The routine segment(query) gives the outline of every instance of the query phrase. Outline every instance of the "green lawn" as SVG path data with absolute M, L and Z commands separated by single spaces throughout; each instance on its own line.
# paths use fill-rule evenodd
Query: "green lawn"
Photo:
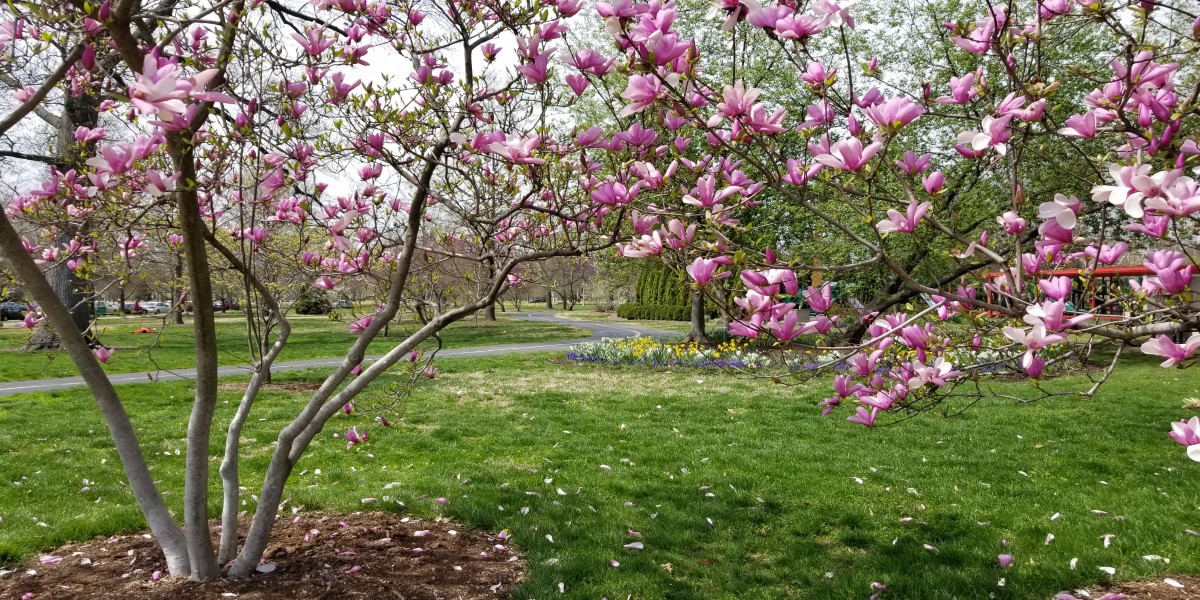
M 617 317 L 615 312 L 607 312 L 603 313 L 592 310 L 578 309 L 571 311 L 559 311 L 556 316 L 565 320 L 580 320 L 594 322 L 600 322 L 616 326 L 629 325 L 651 328 L 683 334 L 687 334 L 690 330 L 690 323 L 679 321 L 664 321 L 630 320 Z M 719 321 L 710 319 L 708 323 L 710 328 L 721 325 Z
M 99 332 L 102 342 L 118 349 L 104 368 L 112 373 L 195 367 L 195 358 L 190 317 L 185 325 L 171 324 L 161 317 L 108 317 L 99 319 Z M 586 330 L 566 324 L 508 319 L 502 316 L 495 322 L 471 319 L 454 323 L 442 333 L 445 348 L 512 343 L 539 342 L 587 337 L 590 333 Z M 10 323 L 0 329 L 0 382 L 76 375 L 77 371 L 68 356 L 54 352 L 24 352 L 22 348 L 29 336 L 29 330 L 15 327 Z M 347 331 L 348 316 L 341 321 L 333 321 L 324 316 L 292 318 L 292 333 L 280 361 L 342 356 L 355 337 Z M 249 364 L 244 322 L 235 316 L 217 315 L 220 365 Z M 381 355 L 418 327 L 415 323 L 391 327 L 388 337 L 379 337 L 369 348 L 369 353 Z M 140 328 L 152 328 L 159 334 L 134 334 Z
M 889 585 L 881 599 L 1048 598 L 1056 592 L 1105 581 L 1099 566 L 1113 567 L 1121 580 L 1165 572 L 1200 573 L 1200 540 L 1184 530 L 1200 530 L 1200 467 L 1165 435 L 1171 421 L 1188 415 L 1183 398 L 1200 396 L 1200 377 L 1139 362 L 1123 369 L 1095 400 L 1058 398 L 1028 405 L 989 400 L 954 418 L 933 415 L 870 431 L 820 414 L 814 405 L 825 393 L 824 387 L 784 388 L 709 371 L 562 364 L 555 355 L 440 360 L 440 375 L 411 400 L 389 430 L 372 424 L 370 415 L 338 416 L 296 469 L 287 504 L 322 510 L 360 511 L 363 497 L 379 499 L 369 506 L 427 516 L 440 513 L 493 532 L 508 528 L 531 569 L 514 598 L 557 598 L 560 581 L 568 598 L 866 598 L 874 581 Z M 0 398 L 0 563 L 13 561 L 68 540 L 138 529 L 142 521 L 123 485 L 119 465 L 86 390 Z M 172 382 L 122 387 L 159 480 L 179 482 L 189 384 Z M 248 424 L 246 474 L 260 473 L 279 423 L 297 404 L 288 393 L 268 392 Z M 370 442 L 349 451 L 333 434 L 353 424 L 370 431 Z M 219 427 L 230 417 L 237 394 L 223 393 Z M 644 550 L 625 549 L 628 528 L 640 532 Z M 1006 571 L 994 564 L 999 553 L 1014 554 L 1017 563 Z M 279 379 L 313 379 L 318 372 L 281 373 Z M 246 503 L 260 481 L 247 477 Z M 1168 557 L 1171 565 L 1143 559 L 1146 554 Z M 1080 385 L 1081 379 L 1062 379 L 1050 386 Z M 1009 384 L 1007 392 L 1020 393 L 1024 384 Z

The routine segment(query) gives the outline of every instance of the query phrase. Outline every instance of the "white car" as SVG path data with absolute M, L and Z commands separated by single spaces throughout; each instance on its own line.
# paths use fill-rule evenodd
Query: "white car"
M 140 303 L 140 307 L 148 314 L 166 314 L 170 312 L 172 307 L 169 303 L 157 301 L 148 301 Z

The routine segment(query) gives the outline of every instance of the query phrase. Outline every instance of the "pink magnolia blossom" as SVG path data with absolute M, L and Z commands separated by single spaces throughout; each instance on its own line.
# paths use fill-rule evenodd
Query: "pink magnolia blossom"
M 926 191 L 930 194 L 936 194 L 940 192 L 945 182 L 945 178 L 941 171 L 935 171 L 927 176 L 922 178 L 922 183 Z
M 550 56 L 550 52 L 542 52 L 535 55 L 531 61 L 517 66 L 516 65 L 515 70 L 525 76 L 526 80 L 535 85 L 545 83 L 548 77 L 548 60 Z
M 855 414 L 849 417 L 847 421 L 865 426 L 866 427 L 872 427 L 875 423 L 878 412 L 878 408 L 874 407 L 873 406 L 869 412 L 864 406 L 858 406 L 856 409 Z
M 773 319 L 767 323 L 767 329 L 774 337 L 783 342 L 790 342 L 806 332 L 807 328 L 799 323 L 799 313 L 795 310 L 789 310 L 782 319 Z
M 629 78 L 627 89 L 620 95 L 630 102 L 621 112 L 621 116 L 628 116 L 638 113 L 654 103 L 663 92 L 660 81 L 654 76 L 640 75 L 634 75 Z
M 113 349 L 102 346 L 98 346 L 92 349 L 93 354 L 101 363 L 107 363 L 113 353 Z
M 728 118 L 734 118 L 749 114 L 751 108 L 762 91 L 756 88 L 746 89 L 743 81 L 738 79 L 733 86 L 725 86 L 722 97 L 722 101 L 716 105 L 717 112 Z
M 348 329 L 350 333 L 361 333 L 370 326 L 374 319 L 374 315 L 368 315 L 352 322 L 349 324 Z
M 864 148 L 861 142 L 856 138 L 852 137 L 834 144 L 828 153 L 815 156 L 817 161 L 827 166 L 843 171 L 860 171 L 870 160 L 882 147 L 882 143 L 877 141 L 870 144 Z
M 541 136 L 534 135 L 525 137 L 513 136 L 507 136 L 503 142 L 494 142 L 489 146 L 489 150 L 502 157 L 514 163 L 521 164 L 545 164 L 545 160 L 534 156 L 541 143 Z
M 1006 326 L 1002 328 L 1003 334 L 1011 340 L 1026 347 L 1022 365 L 1027 368 L 1033 363 L 1034 353 L 1038 350 L 1060 342 L 1067 337 L 1063 334 L 1048 334 L 1045 325 L 1039 322 L 1028 331 L 1016 327 Z
M 914 231 L 920 221 L 932 206 L 931 202 L 919 203 L 914 200 L 909 205 L 904 216 L 894 209 L 888 209 L 888 219 L 881 220 L 876 225 L 877 230 L 882 234 L 897 233 L 910 233 Z
M 804 301 L 814 313 L 825 313 L 830 307 L 832 302 L 831 293 L 831 285 L 825 284 L 818 289 L 810 285 L 804 293 L 803 297 Z
M 996 222 L 1002 225 L 1005 232 L 1011 235 L 1017 235 L 1024 232 L 1027 227 L 1027 221 L 1015 212 L 1011 211 L 1007 211 L 1002 215 L 996 218 Z
M 623 206 L 629 203 L 635 199 L 642 186 L 640 181 L 627 188 L 625 185 L 619 182 L 605 182 L 592 191 L 590 194 L 592 201 L 604 205 L 619 206 Z
M 1169 435 L 1173 440 L 1187 447 L 1186 453 L 1189 458 L 1200 463 L 1200 417 L 1193 416 L 1191 419 L 1172 423 L 1172 431 Z
M 785 39 L 798 41 L 802 42 L 823 31 L 829 22 L 827 18 L 804 13 L 779 18 L 775 26 L 776 34 Z
M 1042 203 L 1039 207 L 1039 218 L 1046 220 L 1053 219 L 1065 230 L 1073 230 L 1077 223 L 1077 215 L 1082 207 L 1080 201 L 1075 196 L 1067 196 L 1060 193 L 1055 195 L 1053 201 Z
M 1066 305 L 1063 299 L 1052 301 L 1045 301 L 1040 304 L 1032 304 L 1026 308 L 1025 322 L 1031 325 L 1043 324 L 1048 330 L 1053 331 L 1068 329 L 1093 318 L 1091 314 L 1080 314 L 1068 320 L 1064 320 Z
M 742 188 L 738 186 L 730 186 L 717 190 L 717 177 L 710 174 L 697 180 L 696 186 L 684 197 L 681 202 L 704 208 L 710 208 L 742 192 Z
M 1172 250 L 1155 250 L 1148 253 L 1144 262 L 1145 266 L 1155 272 L 1155 285 L 1163 292 L 1167 294 L 1180 294 L 1189 288 L 1192 277 L 1196 270 L 1196 266 L 1191 264 L 1186 255 L 1180 252 Z
M 1165 171 L 1151 176 L 1152 165 L 1138 165 L 1122 166 L 1114 163 L 1109 170 L 1114 181 L 1114 185 L 1105 185 L 1095 186 L 1092 190 L 1093 201 L 1106 202 L 1124 209 L 1128 215 L 1134 218 L 1141 218 L 1144 212 L 1141 201 L 1148 195 L 1157 197 L 1163 185 L 1168 185 L 1180 175 L 1178 171 Z
M 749 321 L 743 320 L 739 320 L 731 322 L 728 328 L 729 335 L 744 337 L 752 339 L 757 338 L 760 332 L 764 330 L 763 321 L 763 315 L 760 313 L 751 314 Z
M 909 388 L 917 388 L 927 384 L 936 387 L 944 387 L 948 381 L 960 377 L 962 373 L 954 369 L 954 365 L 941 357 L 937 357 L 932 364 L 927 365 L 919 361 L 913 361 L 912 366 L 913 376 L 908 379 L 907 384 Z
M 1008 126 L 1014 115 L 1006 115 L 997 118 L 991 115 L 986 116 L 982 119 L 980 131 L 968 131 L 959 134 L 957 138 L 958 142 L 976 151 L 983 151 L 990 147 L 995 149 L 1000 154 L 1005 154 L 1007 147 L 1006 142 L 1011 136 Z
M 813 61 L 808 64 L 805 71 L 801 76 L 802 80 L 809 84 L 814 91 L 818 91 L 832 84 L 835 80 L 837 69 L 827 71 L 825 67 L 821 62 Z
M 918 156 L 911 151 L 906 151 L 901 160 L 896 163 L 905 174 L 913 176 L 928 170 L 930 166 L 930 155 L 927 153 Z
M 1094 138 L 1097 132 L 1097 119 L 1095 111 L 1089 111 L 1082 115 L 1075 115 L 1067 119 L 1065 122 L 1066 127 L 1059 129 L 1058 133 L 1065 136 L 1089 139 Z
M 703 286 L 707 284 L 712 280 L 726 278 L 732 274 L 728 271 L 717 273 L 716 271 L 720 265 L 726 265 L 731 264 L 731 260 L 727 257 L 722 256 L 713 259 L 697 258 L 685 268 L 687 272 L 697 284 Z
M 345 438 L 347 441 L 347 450 L 351 449 L 353 446 L 367 442 L 369 435 L 365 430 L 360 433 L 356 426 L 348 429 L 345 434 Z
M 855 21 L 849 10 L 858 0 L 817 0 L 812 7 L 813 12 L 826 18 L 829 24 L 835 27 L 845 26 L 852 30 L 855 28 Z
M 1119 242 L 1111 246 L 1106 244 L 1097 249 L 1093 244 L 1084 249 L 1083 254 L 1096 260 L 1099 264 L 1112 265 L 1118 262 L 1123 255 L 1128 251 L 1128 244 L 1124 242 Z
M 1126 225 L 1124 229 L 1142 234 L 1152 238 L 1162 238 L 1166 233 L 1171 221 L 1170 217 L 1146 213 L 1142 217 L 1142 222 Z
M 323 37 L 324 27 L 319 27 L 314 25 L 308 27 L 303 35 L 299 33 L 293 33 L 292 36 L 310 56 L 318 56 L 336 43 L 336 39 Z
M 1055 300 L 1063 300 L 1070 294 L 1072 287 L 1072 281 L 1069 277 L 1061 276 L 1038 280 L 1038 284 L 1040 289 L 1046 296 Z
M 1142 344 L 1141 349 L 1143 353 L 1167 358 L 1160 366 L 1165 367 L 1171 367 L 1188 359 L 1200 348 L 1200 333 L 1193 333 L 1184 344 L 1178 344 L 1172 341 L 1168 335 L 1160 335 Z
M 26 314 L 21 322 L 17 326 L 21 328 L 27 328 L 31 329 L 37 327 L 44 319 L 39 310 L 29 310 Z
M 867 108 L 865 112 L 869 119 L 883 130 L 891 132 L 897 131 L 912 122 L 925 113 L 925 108 L 904 97 L 896 97 L 878 105 Z
M 960 77 L 951 77 L 950 82 L 951 95 L 937 98 L 935 102 L 941 104 L 965 104 L 977 96 L 977 92 L 974 90 L 975 80 L 975 73 L 968 73 Z
M 576 95 L 582 95 L 590 85 L 590 83 L 586 77 L 580 74 L 573 74 L 566 77 L 566 81 L 568 85 Z

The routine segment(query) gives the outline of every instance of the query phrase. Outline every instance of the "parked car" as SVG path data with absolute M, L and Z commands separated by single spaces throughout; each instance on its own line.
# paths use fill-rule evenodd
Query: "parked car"
M 140 301 L 126 301 L 123 306 L 123 312 L 127 314 L 145 314 L 147 311 Z
M 170 303 L 158 301 L 148 301 L 141 304 L 147 314 L 166 314 L 170 312 L 172 308 Z
M 336 302 L 335 305 L 336 308 L 354 308 L 355 305 L 353 301 L 346 299 L 341 299 Z
M 213 309 L 224 311 L 229 310 L 241 310 L 240 304 L 236 300 L 232 300 L 221 298 L 213 301 Z
M 0 320 L 23 320 L 26 312 L 30 309 L 27 305 L 21 302 L 11 301 L 0 303 Z
M 97 300 L 94 304 L 94 308 L 96 316 L 107 316 L 112 315 L 119 311 L 118 303 L 101 300 Z

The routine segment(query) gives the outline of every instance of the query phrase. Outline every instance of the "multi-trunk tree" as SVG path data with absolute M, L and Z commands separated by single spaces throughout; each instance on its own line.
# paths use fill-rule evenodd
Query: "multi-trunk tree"
M 1129 344 L 1166 358 L 1166 366 L 1194 364 L 1200 345 L 1200 314 L 1192 296 L 1200 192 L 1194 179 L 1197 96 L 1194 27 L 1198 15 L 1158 2 L 1113 3 L 1042 0 L 979 7 L 971 20 L 924 24 L 952 58 L 922 81 L 889 76 L 887 59 L 856 62 L 856 39 L 872 31 L 856 24 L 851 8 L 830 0 L 779 4 L 720 0 L 712 6 L 705 45 L 679 29 L 673 3 L 596 2 L 613 46 L 578 49 L 562 36 L 583 6 L 575 0 L 531 2 L 317 0 L 307 6 L 237 0 L 38 2 L 5 5 L 1 61 L 19 60 L 52 39 L 62 48 L 41 83 L 20 92 L 17 107 L 0 121 L 0 136 L 42 107 L 55 90 L 89 90 L 100 98 L 98 110 L 122 125 L 75 131 L 96 153 L 76 169 L 56 170 L 9 204 L 0 219 L 0 248 L 17 280 L 42 306 L 26 322 L 49 324 L 88 384 L 109 429 L 134 494 L 176 577 L 247 576 L 260 563 L 289 475 L 326 422 L 390 367 L 425 371 L 413 351 L 449 324 L 496 302 L 521 264 L 600 251 L 617 243 L 625 257 L 661 256 L 731 313 L 730 333 L 791 343 L 808 334 L 826 346 L 838 328 L 864 327 L 815 374 L 837 369 L 827 411 L 845 405 L 856 424 L 925 409 L 952 395 L 987 395 L 987 371 L 1011 366 L 1035 379 L 1066 361 L 1089 358 L 1109 340 L 1112 370 Z M 193 305 L 197 374 L 188 427 L 181 527 L 151 475 L 120 398 L 101 366 L 111 351 L 92 345 L 49 279 L 62 264 L 83 278 L 98 255 L 132 259 L 158 238 L 178 249 Z M 375 311 L 348 322 L 357 339 L 277 436 L 248 529 L 240 525 L 239 434 L 290 334 L 287 293 L 268 281 L 261 257 L 291 257 L 297 275 L 328 291 L 369 279 L 385 293 Z M 210 537 L 207 487 L 217 390 L 214 273 L 231 268 L 247 294 L 251 338 L 258 336 L 255 369 L 225 435 L 219 473 L 223 489 L 220 540 Z M 475 279 L 459 305 L 440 310 L 376 361 L 364 365 L 365 351 L 413 296 L 415 269 L 440 259 L 471 266 Z M 829 277 L 874 267 L 896 282 L 896 294 L 926 294 L 932 303 L 922 310 L 833 318 L 829 286 L 801 287 L 817 271 Z M 815 257 L 754 235 L 753 224 L 767 209 L 796 216 L 801 234 L 825 239 L 840 251 Z M 805 84 L 796 94 L 763 95 L 739 68 L 748 52 L 770 53 Z M 1092 274 L 1133 250 L 1152 275 L 1101 293 Z M 612 116 L 604 127 L 572 128 L 564 111 L 576 96 L 588 96 Z M 1055 51 L 1054 40 L 1075 35 L 1101 36 L 1108 51 L 1072 57 Z M 77 227 L 71 239 L 20 237 L 16 222 Z M 1177 425 L 1179 442 L 1200 445 L 1200 424 Z M 730 53 L 712 49 L 718 36 L 729 36 Z M 1066 266 L 1080 269 L 1076 279 L 1050 274 Z M 1091 299 L 1119 313 L 1102 320 Z

